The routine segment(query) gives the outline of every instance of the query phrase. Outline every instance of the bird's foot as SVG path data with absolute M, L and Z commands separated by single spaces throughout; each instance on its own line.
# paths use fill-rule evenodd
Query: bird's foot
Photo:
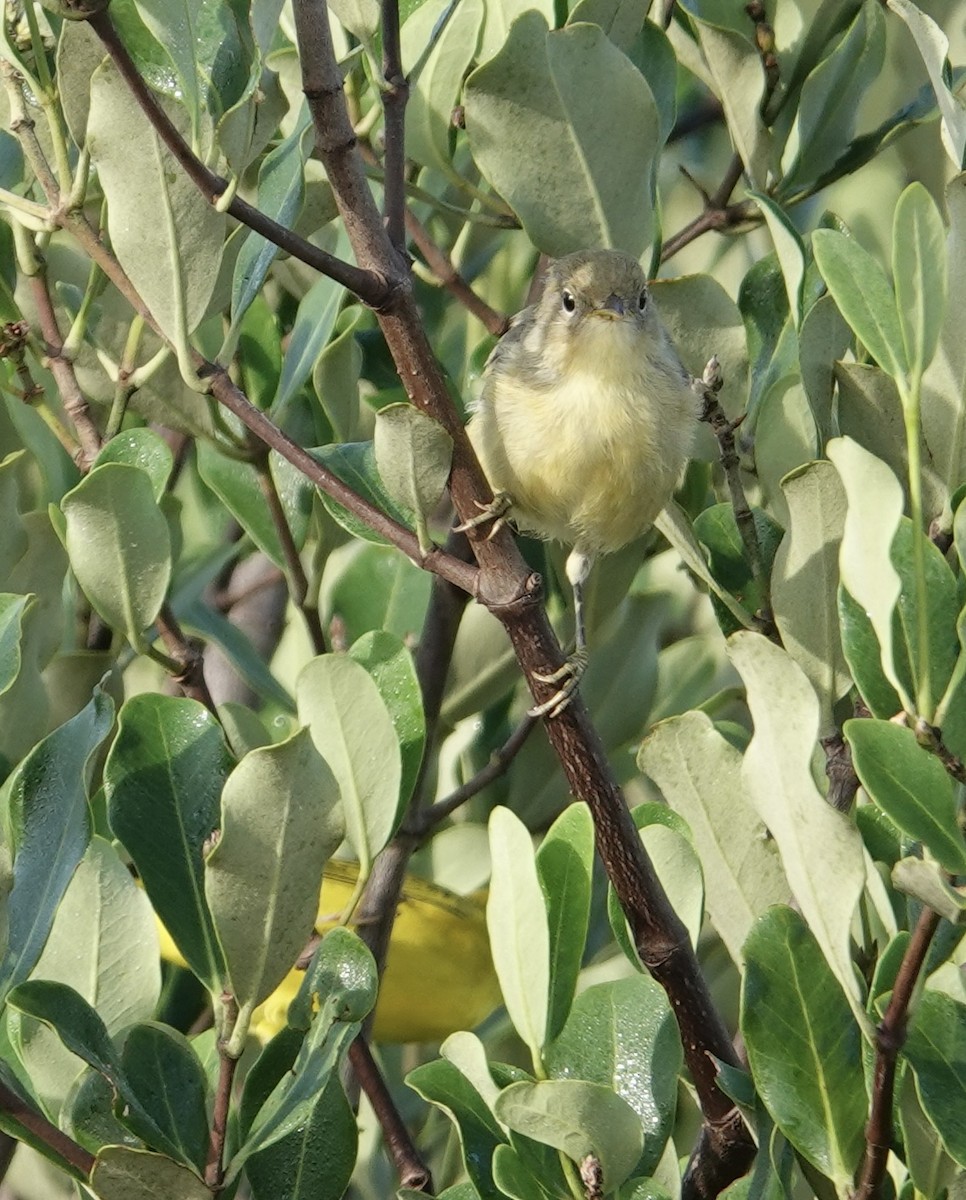
M 568 657 L 561 667 L 548 674 L 534 674 L 534 678 L 541 682 L 560 685 L 557 691 L 546 701 L 530 709 L 528 715 L 535 717 L 547 716 L 551 718 L 557 717 L 568 707 L 586 669 L 588 661 L 587 648 L 581 647 Z
M 463 533 L 492 521 L 492 527 L 487 536 L 487 540 L 491 540 L 503 527 L 506 523 L 506 516 L 512 505 L 512 500 L 508 493 L 501 491 L 497 491 L 491 503 L 485 504 L 475 502 L 480 511 L 477 515 L 458 525 L 454 528 L 454 532 Z

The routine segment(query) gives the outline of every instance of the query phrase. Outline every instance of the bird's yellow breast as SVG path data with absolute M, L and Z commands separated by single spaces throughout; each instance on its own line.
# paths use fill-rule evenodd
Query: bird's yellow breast
M 695 397 L 683 379 L 655 368 L 643 353 L 640 338 L 630 336 L 615 323 L 599 321 L 549 386 L 530 387 L 510 368 L 491 373 L 486 380 L 480 405 L 469 432 L 493 488 L 510 494 L 514 517 L 523 529 L 594 552 L 614 550 L 647 531 L 677 483 L 690 449 L 695 420 Z

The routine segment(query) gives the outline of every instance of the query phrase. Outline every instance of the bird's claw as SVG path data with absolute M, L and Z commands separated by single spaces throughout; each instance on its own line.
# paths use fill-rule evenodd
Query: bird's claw
M 586 669 L 588 660 L 587 649 L 581 648 L 568 657 L 561 667 L 548 674 L 534 673 L 533 678 L 541 682 L 552 684 L 561 684 L 557 691 L 546 701 L 531 708 L 528 715 L 532 717 L 557 717 L 568 707 Z
M 487 535 L 487 541 L 492 540 L 506 523 L 506 515 L 512 503 L 509 493 L 498 491 L 490 503 L 484 504 L 478 501 L 474 502 L 480 510 L 477 515 L 454 527 L 454 532 L 461 533 L 467 532 L 471 529 L 479 527 L 489 522 L 493 523 L 491 530 Z

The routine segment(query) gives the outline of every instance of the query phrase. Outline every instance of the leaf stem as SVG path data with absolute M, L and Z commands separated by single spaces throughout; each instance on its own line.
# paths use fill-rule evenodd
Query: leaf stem
M 930 723 L 934 716 L 930 661 L 928 598 L 925 542 L 927 535 L 923 525 L 921 458 L 920 447 L 920 379 L 901 381 L 900 386 L 907 449 L 910 513 L 913 529 L 913 558 L 915 577 L 916 605 L 917 672 L 916 689 L 917 715 Z

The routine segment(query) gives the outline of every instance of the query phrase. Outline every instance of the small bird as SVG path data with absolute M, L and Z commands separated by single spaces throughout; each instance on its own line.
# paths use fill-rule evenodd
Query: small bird
M 510 515 L 521 530 L 572 546 L 565 568 L 575 601 L 576 651 L 560 669 L 540 679 L 562 685 L 551 699 L 532 710 L 534 715 L 558 715 L 568 704 L 588 661 L 582 590 L 597 555 L 621 548 L 647 531 L 669 499 L 688 459 L 697 425 L 699 398 L 655 309 L 640 265 L 633 258 L 614 250 L 585 250 L 562 258 L 550 265 L 541 299 L 518 314 L 486 362 L 481 395 L 467 431 L 496 496 L 493 503 L 459 528 L 465 529 Z

